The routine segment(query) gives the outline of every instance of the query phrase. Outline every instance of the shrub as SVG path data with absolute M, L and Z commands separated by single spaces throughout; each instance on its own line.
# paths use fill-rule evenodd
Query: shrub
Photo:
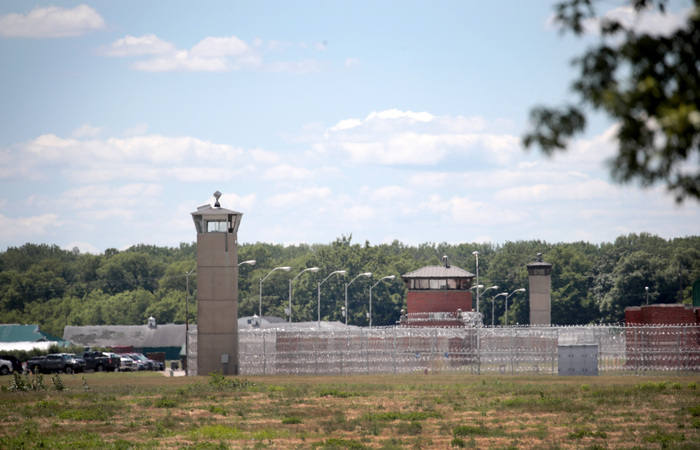
M 454 437 L 456 438 L 453 438 L 450 445 L 453 447 L 457 447 L 464 448 L 466 444 L 464 440 L 458 437 Z
M 282 419 L 282 424 L 299 424 L 303 423 L 302 419 L 297 417 L 286 417 Z
M 158 408 L 173 408 L 177 406 L 177 404 L 175 400 L 167 398 L 168 397 L 161 397 L 160 399 L 156 400 L 156 401 L 154 406 Z
M 458 437 L 462 436 L 477 435 L 488 435 L 488 429 L 482 426 L 463 425 L 457 427 L 453 429 L 453 436 Z
M 55 374 L 52 378 L 52 381 L 53 389 L 57 391 L 62 391 L 66 389 L 59 375 Z

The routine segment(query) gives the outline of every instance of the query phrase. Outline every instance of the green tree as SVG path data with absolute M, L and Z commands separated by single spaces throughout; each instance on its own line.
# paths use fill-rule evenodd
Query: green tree
M 629 306 L 638 306 L 646 303 L 646 287 L 649 287 L 649 303 L 659 302 L 660 293 L 667 291 L 667 285 L 664 281 L 662 271 L 664 264 L 662 258 L 651 254 L 645 251 L 636 251 L 624 257 L 616 266 L 613 272 L 614 278 L 614 286 L 605 296 L 600 306 L 602 319 L 609 322 L 621 322 L 624 318 L 624 309 Z
M 158 281 L 164 273 L 165 269 L 165 264 L 146 253 L 130 252 L 122 252 L 108 257 L 97 271 L 98 274 L 103 284 L 103 289 L 107 292 L 113 294 L 141 287 L 153 292 L 158 288 Z
M 667 35 L 655 35 L 635 30 L 634 25 L 627 25 L 621 20 L 607 18 L 597 21 L 601 42 L 573 61 L 581 72 L 571 87 L 580 99 L 580 103 L 559 108 L 535 107 L 530 116 L 535 128 L 524 136 L 525 147 L 538 146 L 548 155 L 567 147 L 571 138 L 585 130 L 587 109 L 604 112 L 617 123 L 618 152 L 611 162 L 612 177 L 621 182 L 639 181 L 645 187 L 663 181 L 679 202 L 686 198 L 700 199 L 700 170 L 695 162 L 700 155 L 700 32 L 700 0 L 694 0 L 686 22 L 682 27 Z M 577 35 L 583 35 L 596 16 L 595 0 L 566 0 L 556 6 L 556 21 L 563 31 L 570 31 Z M 652 8 L 663 13 L 668 0 L 628 0 L 637 14 Z
M 553 324 L 564 325 L 572 325 L 585 324 L 595 321 L 598 312 L 590 291 L 590 287 L 592 283 L 594 262 L 588 258 L 585 253 L 578 251 L 575 245 L 562 244 L 556 247 L 546 254 L 546 261 L 552 264 L 551 277 L 552 283 L 551 302 L 551 316 Z

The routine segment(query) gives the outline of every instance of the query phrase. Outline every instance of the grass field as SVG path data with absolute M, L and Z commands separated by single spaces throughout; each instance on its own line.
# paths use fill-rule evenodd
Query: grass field
M 214 449 L 219 448 L 625 448 L 700 448 L 700 377 L 653 376 L 577 377 L 531 376 L 478 376 L 458 374 L 341 377 L 281 376 L 234 378 L 214 374 L 206 377 L 172 377 L 152 373 L 96 373 L 39 377 L 0 377 L 0 448 L 99 448 L 103 449 L 156 448 Z

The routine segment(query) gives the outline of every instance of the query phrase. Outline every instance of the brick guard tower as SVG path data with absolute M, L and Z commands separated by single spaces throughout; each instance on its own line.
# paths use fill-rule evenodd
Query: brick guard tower
M 402 319 L 402 325 L 411 326 L 464 326 L 462 313 L 472 312 L 472 295 L 470 288 L 475 275 L 460 268 L 448 264 L 447 257 L 443 257 L 444 265 L 427 266 L 408 273 L 401 276 L 408 290 L 407 297 L 407 312 L 406 317 Z
M 192 214 L 197 233 L 197 271 L 198 275 L 197 296 L 197 374 L 202 375 L 221 370 L 224 375 L 237 375 L 239 371 L 238 344 L 238 274 L 237 231 L 240 224 L 242 213 L 222 208 L 219 203 L 220 192 L 214 194 L 216 201 L 214 206 L 207 205 L 201 206 Z

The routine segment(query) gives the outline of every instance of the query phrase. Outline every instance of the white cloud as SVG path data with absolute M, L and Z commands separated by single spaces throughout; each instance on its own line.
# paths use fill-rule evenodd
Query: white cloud
M 506 133 L 499 134 L 486 131 L 488 124 L 482 117 L 455 117 L 437 116 L 424 112 L 392 110 L 372 112 L 363 120 L 353 118 L 341 120 L 327 130 L 313 147 L 320 154 L 327 154 L 336 149 L 348 154 L 352 163 L 358 164 L 405 165 L 433 166 L 443 162 L 450 156 L 465 158 L 492 164 L 504 165 L 510 163 L 514 155 L 521 157 L 520 138 Z
M 292 209 L 298 206 L 321 201 L 330 197 L 333 191 L 326 187 L 312 187 L 284 193 L 270 196 L 266 202 L 269 206 L 276 207 L 283 207 L 288 209 Z
M 487 201 L 474 199 L 469 196 L 453 196 L 448 199 L 444 199 L 440 194 L 432 194 L 427 201 L 421 202 L 418 206 L 419 210 L 426 214 L 440 217 L 441 222 L 457 225 L 473 225 L 478 221 L 479 226 L 490 226 L 517 223 L 524 216 L 523 212 L 512 209 L 504 209 Z
M 49 213 L 35 216 L 11 218 L 0 214 L 0 242 L 27 241 L 36 241 L 36 236 L 43 236 L 47 235 L 48 230 L 59 226 L 61 223 L 57 214 Z
M 253 159 L 257 162 L 267 164 L 275 164 L 280 162 L 280 156 L 274 152 L 257 148 L 251 150 L 250 153 Z
M 228 37 L 207 37 L 191 48 L 190 52 L 192 56 L 206 58 L 216 58 L 224 56 L 240 57 L 247 55 L 251 52 L 250 46 L 245 42 L 234 36 Z
M 249 212 L 254 210 L 257 203 L 257 198 L 255 194 L 245 195 L 247 196 L 241 196 L 235 193 L 225 192 L 220 198 L 221 205 L 226 205 L 226 208 L 241 212 Z M 214 197 L 212 196 L 209 202 L 210 204 L 214 204 Z
M 196 72 L 258 71 L 304 73 L 315 72 L 323 68 L 324 64 L 312 59 L 303 59 L 296 61 L 268 60 L 266 57 L 270 54 L 279 54 L 290 48 L 290 44 L 272 40 L 266 45 L 259 39 L 254 40 L 251 44 L 235 36 L 214 37 L 210 36 L 204 38 L 189 49 L 180 49 L 151 33 L 140 37 L 127 36 L 101 48 L 100 52 L 104 55 L 118 57 L 143 57 L 132 62 L 131 66 L 134 70 L 154 72 L 177 71 Z
M 345 223 L 353 223 L 353 227 L 356 227 L 366 225 L 367 221 L 373 219 L 377 216 L 377 212 L 371 207 L 367 205 L 354 205 L 342 209 L 339 216 L 340 220 Z
M 355 58 L 347 58 L 344 64 L 346 68 L 352 68 L 359 67 L 361 64 L 359 59 Z
M 405 199 L 403 200 L 410 199 L 415 193 L 413 190 L 402 186 L 394 185 L 389 186 L 385 186 L 374 190 L 371 194 L 369 198 L 373 200 L 382 201 L 386 201 L 400 199 L 398 200 Z
M 599 179 L 594 179 L 582 181 L 572 180 L 570 176 L 569 182 L 565 184 L 543 183 L 524 185 L 504 189 L 496 195 L 496 199 L 514 203 L 520 203 L 559 202 L 604 199 L 610 200 L 616 196 L 616 191 L 611 184 Z
M 100 53 L 107 56 L 120 57 L 163 54 L 170 53 L 175 50 L 175 46 L 171 43 L 165 41 L 157 37 L 153 34 L 148 34 L 140 37 L 128 36 L 113 42 L 111 45 L 100 47 Z
M 81 4 L 72 9 L 54 6 L 44 7 L 36 7 L 26 14 L 11 13 L 0 17 L 0 36 L 9 37 L 42 38 L 58 38 L 78 36 L 97 30 L 103 29 L 105 25 L 104 19 L 92 8 L 84 4 Z
M 70 135 L 76 138 L 83 138 L 87 137 L 92 138 L 97 137 L 104 131 L 105 127 L 94 127 L 88 124 L 83 124 L 83 125 L 74 130 Z
M 157 135 L 141 136 L 121 139 L 117 138 L 110 138 L 106 140 L 83 140 L 63 138 L 47 133 L 27 143 L 24 147 L 24 154 L 36 156 L 40 161 L 55 162 L 69 162 L 81 165 L 91 165 L 97 162 L 131 162 L 142 161 L 160 165 L 170 165 L 181 163 L 187 158 L 220 163 L 238 159 L 243 154 L 243 150 L 227 145 L 217 144 L 189 137 L 174 138 Z
M 282 164 L 270 168 L 264 171 L 263 178 L 267 180 L 279 181 L 284 180 L 312 180 L 314 177 L 314 171 L 308 169 L 303 167 L 297 167 L 287 164 Z
M 218 144 L 190 137 L 167 137 L 159 135 L 150 135 L 127 138 L 87 139 L 64 138 L 51 134 L 46 134 L 22 144 L 18 144 L 11 150 L 0 151 L 0 167 L 10 167 L 14 170 L 0 170 L 0 179 L 7 180 L 15 179 L 44 180 L 66 178 L 73 182 L 90 183 L 118 180 L 130 180 L 154 181 L 174 179 L 180 181 L 209 180 L 213 181 L 228 180 L 254 170 L 247 162 L 246 151 L 229 145 Z

